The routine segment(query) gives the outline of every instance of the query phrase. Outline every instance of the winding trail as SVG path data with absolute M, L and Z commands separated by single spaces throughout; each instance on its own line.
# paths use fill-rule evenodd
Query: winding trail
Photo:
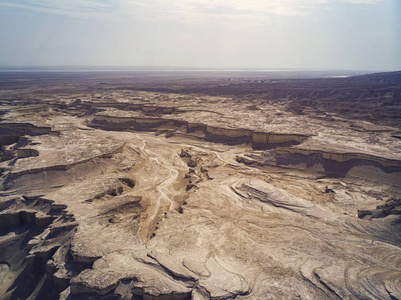
M 163 201 L 169 203 L 169 210 L 174 209 L 175 204 L 171 197 L 168 195 L 173 182 L 177 180 L 179 172 L 174 165 L 170 162 L 173 160 L 163 158 L 163 156 L 149 149 L 151 147 L 147 141 L 137 133 L 132 134 L 141 141 L 142 145 L 139 147 L 142 153 L 151 161 L 155 162 L 159 167 L 165 169 L 169 172 L 165 179 L 155 187 L 157 192 L 158 192 L 158 196 L 155 200 L 153 207 L 153 212 L 149 219 L 154 220 L 158 217 L 157 216 L 160 211 Z M 158 138 L 149 137 L 149 139 L 155 139 L 160 142 Z M 177 161 L 180 161 L 178 155 L 177 156 Z M 185 165 L 184 163 L 181 164 Z

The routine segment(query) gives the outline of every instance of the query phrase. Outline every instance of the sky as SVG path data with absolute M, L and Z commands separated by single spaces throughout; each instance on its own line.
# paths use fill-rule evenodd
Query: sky
M 401 70 L 401 0 L 0 0 L 0 66 L 151 66 L 232 69 L 254 68 L 261 69 L 337 69 L 360 70 Z

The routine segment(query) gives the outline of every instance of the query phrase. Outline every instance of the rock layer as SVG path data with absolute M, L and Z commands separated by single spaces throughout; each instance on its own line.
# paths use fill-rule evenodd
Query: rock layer
M 267 132 L 258 132 L 246 129 L 235 129 L 220 127 L 210 126 L 206 124 L 196 123 L 192 123 L 171 119 L 148 117 L 137 118 L 109 116 L 101 114 L 94 116 L 91 126 L 96 128 L 100 128 L 106 130 L 120 130 L 156 131 L 165 128 L 176 131 L 182 132 L 186 135 L 204 139 L 204 140 L 219 143 L 224 143 L 230 145 L 247 144 L 251 144 L 254 149 L 265 149 L 274 148 L 278 146 L 288 146 L 301 143 L 308 138 L 308 135 L 298 134 L 290 134 Z

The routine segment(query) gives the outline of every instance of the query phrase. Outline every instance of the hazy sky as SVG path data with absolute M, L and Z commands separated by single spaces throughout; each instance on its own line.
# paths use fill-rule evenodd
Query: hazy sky
M 0 66 L 39 65 L 116 65 L 198 67 L 209 68 L 317 68 L 379 70 L 401 70 L 401 0 L 80 0 L 0 0 Z

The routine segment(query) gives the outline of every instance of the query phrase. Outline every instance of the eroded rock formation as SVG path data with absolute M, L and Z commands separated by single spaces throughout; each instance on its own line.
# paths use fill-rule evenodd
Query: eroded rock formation
M 147 92 L 121 89 L 109 84 L 110 90 L 81 84 L 81 89 L 55 97 L 53 92 L 63 88 L 54 82 L 39 94 L 43 101 L 17 101 L 19 109 L 9 100 L 3 102 L 0 127 L 1 142 L 0 255 L 0 293 L 3 299 L 328 299 L 401 299 L 401 237 L 400 233 L 401 153 L 400 128 L 334 116 L 317 118 L 318 111 L 311 111 L 301 115 L 278 103 L 229 97 Z M 4 98 L 27 97 L 32 90 L 28 83 L 26 89 L 8 90 Z

